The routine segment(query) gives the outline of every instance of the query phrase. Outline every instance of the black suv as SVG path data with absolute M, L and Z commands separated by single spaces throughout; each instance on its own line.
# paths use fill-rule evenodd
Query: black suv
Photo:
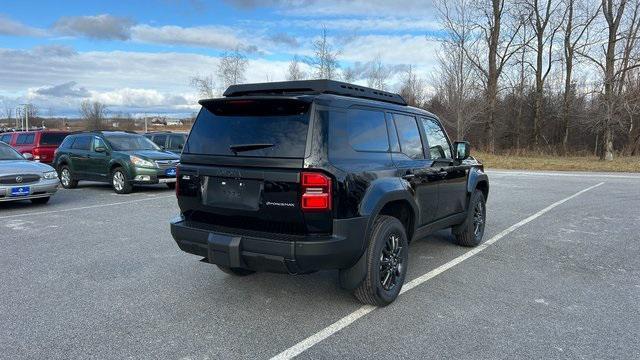
M 201 256 L 227 273 L 244 276 L 258 270 L 298 274 L 327 269 L 339 269 L 340 286 L 354 291 L 356 297 L 365 303 L 381 306 L 391 303 L 399 294 L 407 272 L 409 242 L 440 229 L 451 228 L 459 244 L 466 246 L 477 246 L 483 237 L 489 182 L 481 164 L 469 157 L 469 145 L 465 141 L 451 144 L 437 117 L 429 112 L 408 106 L 399 95 L 350 84 L 326 80 L 312 80 L 275 83 L 235 85 L 228 88 L 223 98 L 200 100 L 202 107 L 182 153 L 176 189 L 181 214 L 171 222 L 172 235 L 183 251 Z
M 153 184 L 164 183 L 170 188 L 175 188 L 176 169 L 179 159 L 178 155 L 161 149 L 154 143 L 145 137 L 136 133 L 119 131 L 94 131 L 74 134 L 67 136 L 55 153 L 54 167 L 58 170 L 61 184 L 65 188 L 75 188 L 80 180 L 87 180 L 109 182 L 116 193 L 123 194 L 130 193 L 133 189 L 134 184 Z

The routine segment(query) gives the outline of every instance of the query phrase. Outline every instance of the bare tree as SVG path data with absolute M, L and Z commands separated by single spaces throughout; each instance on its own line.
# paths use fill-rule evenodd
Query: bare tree
M 380 56 L 377 56 L 376 59 L 368 63 L 367 66 L 366 77 L 368 86 L 374 88 L 381 90 L 386 90 L 387 86 L 387 82 L 391 74 L 391 70 L 386 66 L 382 62 Z
M 315 69 L 314 78 L 319 79 L 337 79 L 339 76 L 339 64 L 337 58 L 340 52 L 336 50 L 334 50 L 328 39 L 326 27 L 322 29 L 321 37 L 313 42 L 314 56 L 305 58 L 305 62 L 307 63 Z
M 600 153 L 601 160 L 612 160 L 614 156 L 614 138 L 616 128 L 624 127 L 625 116 L 621 116 L 622 107 L 620 101 L 624 91 L 628 74 L 634 69 L 640 67 L 640 58 L 637 47 L 640 23 L 640 0 L 602 0 L 601 12 L 604 19 L 605 37 L 604 44 L 600 50 L 591 54 L 586 51 L 580 51 L 579 54 L 592 61 L 601 71 L 603 85 L 602 90 L 602 98 L 603 114 L 602 118 L 595 118 L 592 125 L 595 131 L 602 133 L 602 149 Z
M 506 0 L 491 0 L 488 5 L 483 2 L 473 2 L 470 6 L 475 12 L 472 30 L 476 35 L 465 49 L 465 53 L 480 75 L 484 86 L 487 105 L 487 113 L 485 121 L 485 129 L 487 141 L 486 147 L 488 151 L 494 152 L 496 140 L 495 130 L 497 117 L 497 109 L 499 82 L 505 68 L 511 58 L 524 44 L 518 44 L 514 43 L 523 24 L 520 15 L 515 12 L 516 8 L 513 3 L 506 4 Z M 512 9 L 511 13 L 505 9 L 505 5 Z
M 562 117 L 563 131 L 563 153 L 567 154 L 570 128 L 570 120 L 572 103 L 575 96 L 575 86 L 573 78 L 574 66 L 574 61 L 577 49 L 579 51 L 585 48 L 589 43 L 589 29 L 600 11 L 600 6 L 592 6 L 593 1 L 575 0 L 565 0 L 566 6 L 566 18 L 563 25 L 564 35 L 563 43 L 565 74 L 564 84 Z
M 418 107 L 424 106 L 426 100 L 425 87 L 424 80 L 419 77 L 413 70 L 413 66 L 409 65 L 404 73 L 402 77 L 400 88 L 400 94 L 404 99 L 408 105 Z
M 245 81 L 245 73 L 248 65 L 248 61 L 245 55 L 241 52 L 239 48 L 237 48 L 230 52 L 225 52 L 222 54 L 218 68 L 218 76 L 225 89 L 231 85 L 238 84 Z
M 438 69 L 436 83 L 443 104 L 453 119 L 446 119 L 451 121 L 456 131 L 457 138 L 462 139 L 466 137 L 471 123 L 475 120 L 479 110 L 477 104 L 471 101 L 475 94 L 476 81 L 473 66 L 466 54 L 467 45 L 471 42 L 473 25 L 471 21 L 469 11 L 472 0 L 456 0 L 454 1 L 442 1 L 435 4 L 444 23 L 448 36 L 441 39 L 441 50 L 438 54 Z
M 190 85 L 195 88 L 198 93 L 200 97 L 207 98 L 211 98 L 215 97 L 215 83 L 213 79 L 213 76 L 209 75 L 204 76 L 202 75 L 197 75 L 190 78 Z
M 106 115 L 107 108 L 105 104 L 95 101 L 84 100 L 81 104 L 80 109 L 81 116 L 85 120 L 86 126 L 88 130 L 95 130 L 103 128 Z
M 306 74 L 305 73 L 301 68 L 301 63 L 300 58 L 296 55 L 295 55 L 290 62 L 288 66 L 287 79 L 288 80 L 293 81 L 298 80 L 302 80 L 306 78 Z
M 554 61 L 553 57 L 554 51 L 554 41 L 556 34 L 564 19 L 564 13 L 562 17 L 558 16 L 554 18 L 554 14 L 560 13 L 561 2 L 549 0 L 528 0 L 524 4 L 530 14 L 529 19 L 529 23 L 533 31 L 535 41 L 533 47 L 535 55 L 535 63 L 532 65 L 535 73 L 535 92 L 533 126 L 533 145 L 538 147 L 540 139 L 540 129 L 543 117 L 543 95 L 545 83 L 550 72 Z

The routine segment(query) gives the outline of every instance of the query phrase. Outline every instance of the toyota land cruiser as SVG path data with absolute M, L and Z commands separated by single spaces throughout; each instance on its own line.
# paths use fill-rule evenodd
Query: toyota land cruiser
M 178 168 L 176 194 L 181 213 L 171 223 L 171 232 L 181 250 L 200 256 L 229 274 L 247 275 L 259 270 L 299 274 L 328 269 L 338 269 L 340 285 L 365 303 L 380 306 L 389 305 L 398 295 L 407 274 L 409 243 L 437 230 L 451 228 L 459 245 L 477 246 L 483 238 L 489 182 L 482 165 L 469 156 L 470 144 L 463 142 L 451 143 L 438 118 L 427 111 L 408 106 L 400 95 L 326 79 L 273 83 L 234 85 L 227 89 L 222 98 L 200 100 L 202 107 L 184 147 Z

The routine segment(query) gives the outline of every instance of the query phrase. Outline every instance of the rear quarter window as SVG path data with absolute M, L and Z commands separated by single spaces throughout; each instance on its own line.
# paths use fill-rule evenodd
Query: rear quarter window
M 194 124 L 187 142 L 183 150 L 183 154 L 288 158 L 303 158 L 305 154 L 307 136 L 309 125 L 309 110 L 310 104 L 296 100 L 230 100 L 224 99 L 205 104 L 202 108 Z M 265 145 L 263 148 L 233 152 L 232 147 L 237 148 L 242 145 L 256 145 Z
M 369 151 L 384 152 L 389 151 L 389 142 L 386 124 L 385 115 L 383 111 L 353 109 L 347 110 L 347 127 L 350 146 L 357 151 Z
M 59 148 L 62 149 L 66 149 L 70 148 L 70 147 L 73 142 L 73 139 L 75 138 L 67 136 L 60 145 Z
M 40 140 L 39 145 L 57 145 L 61 144 L 68 134 L 66 133 L 42 133 L 40 137 Z
M 0 136 L 0 141 L 5 142 L 3 143 L 9 144 L 11 140 L 12 136 L 12 134 L 5 134 Z

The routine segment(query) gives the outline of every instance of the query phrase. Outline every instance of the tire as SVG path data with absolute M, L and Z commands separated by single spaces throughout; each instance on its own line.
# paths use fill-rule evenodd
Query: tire
M 42 198 L 37 198 L 31 199 L 31 202 L 34 204 L 46 204 L 50 199 L 50 197 L 40 197 Z
M 110 179 L 111 184 L 114 191 L 118 194 L 128 194 L 132 192 L 133 186 L 130 181 L 129 177 L 122 167 L 117 167 L 112 171 Z
M 237 276 L 246 276 L 254 273 L 256 272 L 251 270 L 240 268 L 231 268 L 215 264 L 222 271 L 227 274 Z
M 375 220 L 368 241 L 368 246 L 365 253 L 367 273 L 365 278 L 354 292 L 355 297 L 363 303 L 378 306 L 385 306 L 393 302 L 399 294 L 406 276 L 408 264 L 408 243 L 405 228 L 397 218 L 380 215 Z
M 476 189 L 470 199 L 467 217 L 464 223 L 452 229 L 452 231 L 459 245 L 469 247 L 473 247 L 477 246 L 482 242 L 486 221 L 486 204 L 484 194 L 480 191 Z
M 176 185 L 176 183 L 174 182 L 170 183 L 166 183 L 166 186 L 170 189 L 175 189 Z
M 66 189 L 71 189 L 76 188 L 78 184 L 78 180 L 73 179 L 73 175 L 70 168 L 66 165 L 64 165 L 60 167 L 59 172 L 59 177 L 61 185 Z

